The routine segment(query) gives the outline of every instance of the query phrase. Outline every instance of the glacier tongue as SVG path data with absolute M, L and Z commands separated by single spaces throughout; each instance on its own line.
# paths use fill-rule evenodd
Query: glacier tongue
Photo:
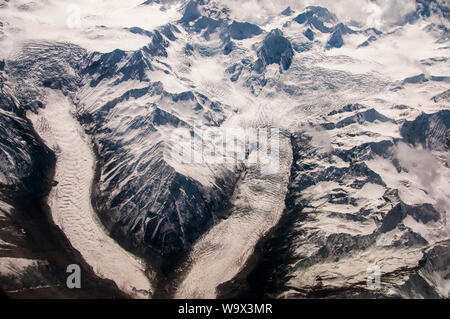
M 231 216 L 215 225 L 212 229 L 199 239 L 193 248 L 188 258 L 191 265 L 186 276 L 176 291 L 176 298 L 213 298 L 217 296 L 216 289 L 219 285 L 232 279 L 244 267 L 256 244 L 268 231 L 278 223 L 284 210 L 286 194 L 290 176 L 290 170 L 292 163 L 292 149 L 289 136 L 280 133 L 280 164 L 279 169 L 276 173 L 269 175 L 264 174 L 259 166 L 249 164 L 231 199 Z
M 37 131 L 44 140 L 55 152 L 58 158 L 56 167 L 55 180 L 60 183 L 51 191 L 48 202 L 55 222 L 64 232 L 75 249 L 79 251 L 88 264 L 92 266 L 95 273 L 102 278 L 113 280 L 121 290 L 136 298 L 149 298 L 152 293 L 152 287 L 145 273 L 145 265 L 137 258 L 124 250 L 107 235 L 100 224 L 91 205 L 91 185 L 94 177 L 95 159 L 82 129 L 71 113 L 71 102 L 59 92 L 48 90 L 48 105 L 37 115 L 29 113 L 29 117 Z

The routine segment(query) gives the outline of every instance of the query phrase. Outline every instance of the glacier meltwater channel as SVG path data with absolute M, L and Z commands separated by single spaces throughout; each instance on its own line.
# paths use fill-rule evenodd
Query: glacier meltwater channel
M 99 277 L 113 280 L 121 290 L 136 298 L 149 298 L 152 293 L 152 287 L 145 273 L 145 266 L 143 262 L 123 249 L 112 239 L 106 234 L 97 217 L 91 204 L 91 188 L 95 171 L 95 159 L 87 138 L 78 122 L 71 113 L 73 106 L 68 99 L 58 92 L 48 90 L 48 102 L 45 108 L 39 111 L 38 115 L 29 113 L 29 117 L 38 133 L 44 140 L 48 146 L 54 150 L 57 156 L 55 179 L 59 184 L 52 189 L 48 201 L 54 221 L 64 232 L 75 249 L 79 251 L 85 260 Z

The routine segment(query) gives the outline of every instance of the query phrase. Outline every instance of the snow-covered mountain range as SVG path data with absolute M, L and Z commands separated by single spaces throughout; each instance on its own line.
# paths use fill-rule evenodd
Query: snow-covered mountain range
M 0 288 L 12 297 L 52 297 L 215 298 L 220 297 L 295 298 L 361 297 L 450 298 L 450 123 L 449 2 L 436 0 L 396 1 L 366 1 L 357 9 L 348 1 L 222 1 L 206 0 L 176 1 L 79 1 L 69 5 L 57 0 L 38 1 L 0 1 L 0 245 Z M 216 153 L 225 142 L 216 136 L 234 131 L 233 142 L 245 148 L 245 161 L 226 160 L 236 152 L 220 154 L 220 161 L 185 161 L 172 154 L 181 141 L 173 138 L 182 130 L 195 140 L 201 133 L 201 144 L 186 142 L 191 155 L 202 158 L 211 147 Z M 275 128 L 278 133 L 276 170 L 265 171 L 262 162 L 249 160 L 263 148 L 260 140 L 255 147 L 244 132 L 258 130 L 274 137 Z M 83 271 L 82 290 L 66 289 L 66 266 L 79 263 Z M 380 283 L 375 288 L 368 283 L 370 269 L 379 271 Z

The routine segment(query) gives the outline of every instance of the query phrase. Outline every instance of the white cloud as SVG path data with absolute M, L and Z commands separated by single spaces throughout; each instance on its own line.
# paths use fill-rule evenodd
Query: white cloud
M 306 6 L 312 5 L 325 7 L 338 16 L 339 19 L 345 22 L 354 21 L 364 26 L 381 28 L 386 25 L 396 24 L 402 20 L 404 16 L 415 9 L 415 0 L 362 0 L 355 4 L 355 2 L 346 0 L 250 0 L 243 2 L 240 0 L 220 0 L 227 6 L 232 9 L 234 15 L 237 19 L 261 23 L 267 20 L 270 15 L 276 15 L 289 6 L 299 12 L 303 10 Z
M 434 183 L 440 178 L 439 172 L 440 166 L 439 162 L 436 159 L 429 151 L 422 149 L 416 149 L 411 147 L 404 143 L 399 143 L 395 150 L 395 155 L 399 162 L 401 166 L 405 169 L 411 174 L 417 176 L 421 183 L 427 190 L 431 188 Z
M 409 176 L 417 180 L 428 195 L 436 201 L 436 208 L 450 214 L 449 172 L 450 173 L 449 169 L 446 167 L 431 152 L 431 151 L 420 148 L 414 148 L 404 143 L 399 143 L 394 149 L 394 153 L 401 167 L 407 170 Z
M 309 124 L 304 123 L 300 127 L 305 133 L 311 137 L 311 145 L 316 148 L 319 153 L 326 153 L 324 154 L 330 153 L 334 150 L 331 141 L 331 137 L 327 131 L 318 126 L 313 127 Z

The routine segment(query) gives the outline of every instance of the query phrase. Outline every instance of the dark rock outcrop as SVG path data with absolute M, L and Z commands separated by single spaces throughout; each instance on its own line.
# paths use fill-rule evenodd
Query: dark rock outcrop
M 328 33 L 332 32 L 332 28 L 325 25 L 326 24 L 336 24 L 337 20 L 336 16 L 330 12 L 326 8 L 315 6 L 308 6 L 305 11 L 297 16 L 294 20 L 295 21 L 300 24 L 305 24 L 313 27 L 323 33 Z
M 291 16 L 295 11 L 291 9 L 290 5 L 289 7 L 288 7 L 280 13 L 283 15 L 286 16 Z
M 313 31 L 309 28 L 304 32 L 304 35 L 311 41 L 313 41 L 315 36 Z
M 196 1 L 193 0 L 189 1 L 185 7 L 182 19 L 179 21 L 182 23 L 188 23 L 195 20 L 201 16 L 199 9 L 199 7 L 197 1 Z
M 341 128 L 355 123 L 362 124 L 366 122 L 368 122 L 372 123 L 376 121 L 384 122 L 388 122 L 393 121 L 391 119 L 378 112 L 374 109 L 369 109 L 369 110 L 355 114 L 355 115 L 348 117 L 338 122 L 336 125 L 337 128 Z
M 331 36 L 326 45 L 326 49 L 328 50 L 334 48 L 341 48 L 344 44 L 343 36 L 345 35 L 357 33 L 342 23 L 340 23 L 335 27 L 333 28 L 333 32 Z
M 444 102 L 450 102 L 450 90 L 446 90 L 446 91 L 432 98 L 432 99 L 435 103 Z
M 432 205 L 428 204 L 421 205 L 415 206 L 411 206 L 401 203 L 388 212 L 388 213 L 384 218 L 381 226 L 379 230 L 381 233 L 385 233 L 397 228 L 398 224 L 402 222 L 407 216 L 411 216 L 417 221 L 426 224 L 430 222 L 437 222 L 440 218 L 440 214 Z
M 415 76 L 409 77 L 403 80 L 403 85 L 406 84 L 418 84 L 423 83 L 429 81 L 428 77 L 424 74 L 420 74 Z
M 349 104 L 337 110 L 335 110 L 329 113 L 328 116 L 332 116 L 338 114 L 340 114 L 348 112 L 352 112 L 360 110 L 365 108 L 366 107 L 360 104 Z
M 413 121 L 406 121 L 401 129 L 401 134 L 407 143 L 415 145 L 421 145 L 426 148 L 434 150 L 448 150 L 450 147 L 450 110 L 443 110 L 434 114 L 429 114 L 423 113 Z
M 292 63 L 294 55 L 294 51 L 291 43 L 288 39 L 284 37 L 282 31 L 278 29 L 275 29 L 270 32 L 265 39 L 261 47 L 258 51 L 258 55 L 259 59 L 256 63 L 256 68 L 260 73 L 264 70 L 267 65 L 274 64 L 279 64 L 283 70 L 288 70 Z
M 229 33 L 231 38 L 237 40 L 241 40 L 251 38 L 257 35 L 259 35 L 263 32 L 261 28 L 257 25 L 246 22 L 240 22 L 234 21 L 229 27 Z

